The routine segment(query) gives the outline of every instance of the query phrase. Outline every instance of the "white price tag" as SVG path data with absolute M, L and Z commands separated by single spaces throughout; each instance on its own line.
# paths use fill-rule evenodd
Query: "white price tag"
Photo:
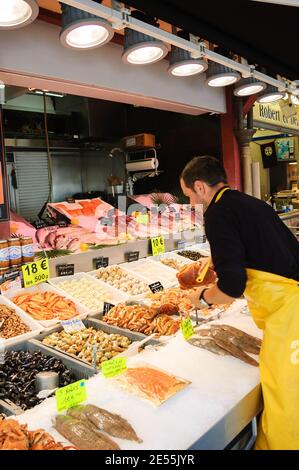
M 69 319 L 71 320 L 66 320 L 61 322 L 61 324 L 63 327 L 64 331 L 68 333 L 72 333 L 85 329 L 85 325 L 83 323 L 80 319 Z

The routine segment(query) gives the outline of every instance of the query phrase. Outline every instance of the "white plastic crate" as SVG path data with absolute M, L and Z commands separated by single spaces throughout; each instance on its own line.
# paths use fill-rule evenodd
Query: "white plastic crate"
M 1 337 L 1 330 L 0 333 L 0 338 L 4 343 L 4 347 L 14 345 L 32 338 L 36 336 L 45 329 L 40 325 L 40 323 L 35 320 L 12 302 L 9 299 L 2 295 L 0 295 L 0 306 L 3 305 L 13 310 L 20 318 L 23 322 L 25 324 L 29 327 L 31 331 L 6 339 Z
M 121 293 L 126 295 L 130 299 L 134 299 L 138 300 L 139 299 L 143 299 L 146 294 L 150 292 L 150 289 L 146 292 L 136 295 L 134 295 L 110 285 L 110 284 L 101 279 L 97 279 L 97 272 L 100 270 L 94 270 L 88 273 L 90 275 L 102 282 L 107 286 L 109 286 Z M 134 273 L 123 267 L 123 264 L 119 265 L 115 265 L 107 266 L 110 268 L 114 266 L 118 266 L 131 276 L 137 279 L 142 281 L 146 284 L 148 285 L 150 284 L 149 279 L 148 279 L 143 276 Z
M 27 293 L 34 292 L 45 292 L 49 291 L 55 293 L 71 300 L 75 303 L 76 309 L 78 313 L 74 318 L 81 318 L 79 319 L 85 318 L 89 314 L 89 310 L 84 306 L 78 302 L 74 301 L 72 297 L 65 293 L 62 293 L 61 290 L 56 288 L 49 284 L 45 283 L 41 283 L 36 286 L 30 287 L 31 288 L 15 289 L 11 290 L 5 293 L 5 296 L 13 302 L 12 298 L 18 295 L 23 295 Z M 43 326 L 43 327 L 48 328 L 61 322 L 61 320 L 57 319 L 51 320 L 35 320 Z
M 108 302 L 114 304 L 124 302 L 129 299 L 129 296 L 125 294 L 106 283 L 94 277 L 87 273 L 77 273 L 73 275 L 53 278 L 50 278 L 48 282 L 56 288 L 60 290 L 63 295 L 66 293 L 73 298 L 74 301 L 80 303 L 86 307 L 90 312 L 91 316 L 99 314 L 103 312 L 103 308 L 104 302 Z M 97 301 L 98 307 L 93 308 L 85 303 L 83 299 L 80 300 L 76 295 L 66 291 L 61 284 L 64 282 L 73 279 L 78 280 L 78 281 L 86 279 L 93 285 L 95 290 L 98 290 L 98 292 L 103 291 L 103 300 Z M 92 297 L 92 292 L 90 294 Z
M 164 288 L 172 287 L 178 285 L 178 282 L 176 276 L 176 271 L 166 266 L 161 263 L 157 263 L 151 259 L 147 258 L 144 258 L 137 261 L 125 263 L 120 266 L 123 267 L 129 271 L 134 275 L 141 275 L 147 280 L 148 284 L 151 284 L 158 281 L 162 284 Z

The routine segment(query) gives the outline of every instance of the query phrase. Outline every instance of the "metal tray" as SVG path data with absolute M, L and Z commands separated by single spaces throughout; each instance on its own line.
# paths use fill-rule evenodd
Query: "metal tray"
M 92 327 L 97 330 L 102 330 L 108 334 L 119 334 L 127 337 L 133 342 L 140 341 L 146 338 L 147 336 L 141 333 L 133 332 L 129 330 L 110 325 L 100 320 L 94 319 L 89 318 L 89 319 L 82 320 L 86 327 Z M 43 339 L 51 334 L 62 330 L 62 326 L 58 326 L 42 333 L 31 342 L 39 345 L 43 348 L 46 348 L 50 351 L 54 351 L 59 353 L 60 355 L 65 356 L 71 358 L 77 362 L 86 365 L 87 368 L 92 370 L 94 375 L 99 369 L 95 370 L 91 365 L 77 357 L 73 355 L 63 351 L 61 351 L 53 347 L 44 345 L 42 342 Z M 151 345 L 157 345 L 161 343 L 158 340 L 152 339 L 146 344 Z M 126 350 L 124 353 L 119 354 L 125 354 Z

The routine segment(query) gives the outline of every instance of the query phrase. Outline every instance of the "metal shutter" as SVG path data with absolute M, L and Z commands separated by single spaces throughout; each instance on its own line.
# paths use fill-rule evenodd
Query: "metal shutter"
M 47 201 L 49 192 L 48 169 L 48 165 L 47 154 L 44 152 L 17 152 L 15 155 L 15 161 L 18 189 L 18 213 L 28 220 L 36 219 L 43 205 Z

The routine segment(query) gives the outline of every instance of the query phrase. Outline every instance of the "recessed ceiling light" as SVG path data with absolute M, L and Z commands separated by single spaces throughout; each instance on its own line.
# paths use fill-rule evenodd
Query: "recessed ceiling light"
M 0 29 L 13 29 L 24 26 L 34 21 L 38 15 L 39 9 L 38 5 L 36 0 L 0 0 Z

